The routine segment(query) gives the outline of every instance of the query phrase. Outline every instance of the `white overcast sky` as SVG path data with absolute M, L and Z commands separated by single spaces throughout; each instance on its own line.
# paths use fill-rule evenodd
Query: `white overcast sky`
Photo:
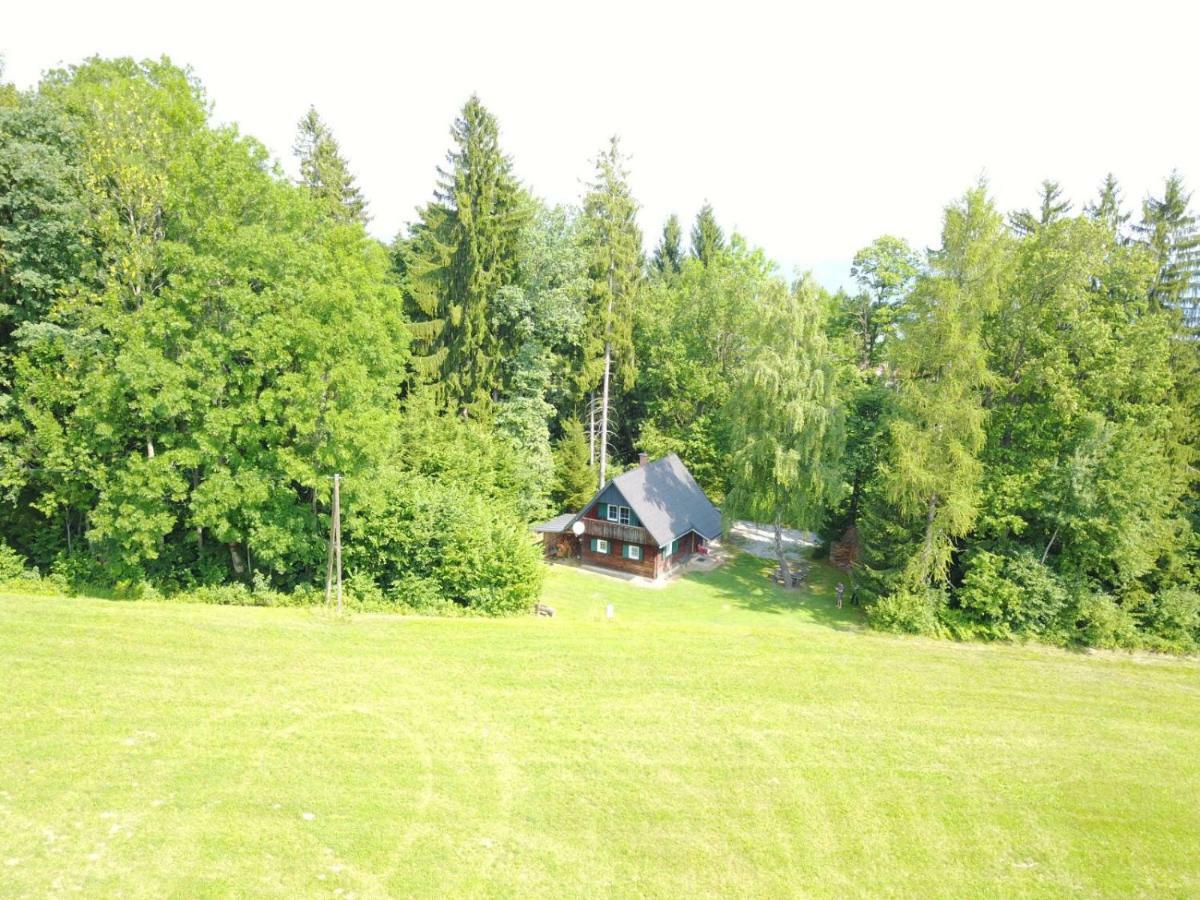
M 590 2 L 323 3 L 109 2 L 12 3 L 0 15 L 0 51 L 7 60 L 7 79 L 28 87 L 48 68 L 94 55 L 168 56 L 193 68 L 206 87 L 217 121 L 234 121 L 294 171 L 290 150 L 296 122 L 311 102 L 331 125 L 370 201 L 375 235 L 391 238 L 429 196 L 454 114 L 473 90 L 497 116 L 517 173 L 538 195 L 557 203 L 577 200 L 595 154 L 614 132 L 632 157 L 632 180 L 649 246 L 670 211 L 689 221 L 706 198 L 727 230 L 737 229 L 789 272 L 810 269 L 830 287 L 842 283 L 854 252 L 882 233 L 902 235 L 919 248 L 936 243 L 942 207 L 983 173 L 1004 210 L 1034 204 L 1040 179 L 1055 177 L 1080 205 L 1110 169 L 1120 178 L 1133 207 L 1175 167 L 1200 188 L 1200 94 L 1195 66 L 1200 2 L 1028 2 L 801 3 L 744 1 L 719 3 Z

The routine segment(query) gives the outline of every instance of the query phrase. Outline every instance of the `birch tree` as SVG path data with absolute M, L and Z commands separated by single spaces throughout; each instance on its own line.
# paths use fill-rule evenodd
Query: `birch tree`
M 775 279 L 760 296 L 747 326 L 752 334 L 747 364 L 739 376 L 728 403 L 727 416 L 734 429 L 731 486 L 724 508 L 727 516 L 773 523 L 779 575 L 784 584 L 790 584 L 791 574 L 783 547 L 783 528 L 818 529 L 828 508 L 839 499 L 842 488 L 840 463 L 844 440 L 844 412 L 837 390 L 837 366 L 825 336 L 825 316 L 816 287 L 807 278 L 790 291 Z

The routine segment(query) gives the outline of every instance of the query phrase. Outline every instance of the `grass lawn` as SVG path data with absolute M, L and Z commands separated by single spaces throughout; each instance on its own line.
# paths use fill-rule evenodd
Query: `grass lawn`
M 338 622 L 317 611 L 212 607 L 5 595 L 0 606 L 0 893 L 149 896 L 280 895 L 610 895 L 1197 896 L 1200 892 L 1200 663 L 899 639 L 863 632 L 853 611 L 832 609 L 830 571 L 817 570 L 812 591 L 782 592 L 761 577 L 765 562 L 744 557 L 716 572 L 652 590 L 561 567 L 551 571 L 544 598 L 559 610 L 555 619 L 443 620 L 361 615 Z

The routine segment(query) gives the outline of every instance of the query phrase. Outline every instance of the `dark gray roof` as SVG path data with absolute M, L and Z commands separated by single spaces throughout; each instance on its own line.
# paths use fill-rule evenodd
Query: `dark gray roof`
M 701 489 L 677 455 L 670 455 L 622 473 L 610 482 L 620 493 L 646 529 L 660 546 L 664 546 L 676 538 L 694 530 L 706 539 L 718 538 L 722 530 L 721 514 Z M 595 503 L 594 497 L 578 515 Z
M 571 513 L 565 513 L 554 518 L 546 522 L 534 526 L 533 531 L 539 533 L 560 533 L 566 531 L 575 518 L 575 514 Z

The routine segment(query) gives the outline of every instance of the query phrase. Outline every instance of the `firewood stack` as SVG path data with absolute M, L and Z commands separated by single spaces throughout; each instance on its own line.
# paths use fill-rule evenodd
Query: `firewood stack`
M 856 526 L 850 526 L 839 540 L 832 544 L 829 557 L 832 565 L 845 572 L 850 572 L 861 557 L 861 544 Z

